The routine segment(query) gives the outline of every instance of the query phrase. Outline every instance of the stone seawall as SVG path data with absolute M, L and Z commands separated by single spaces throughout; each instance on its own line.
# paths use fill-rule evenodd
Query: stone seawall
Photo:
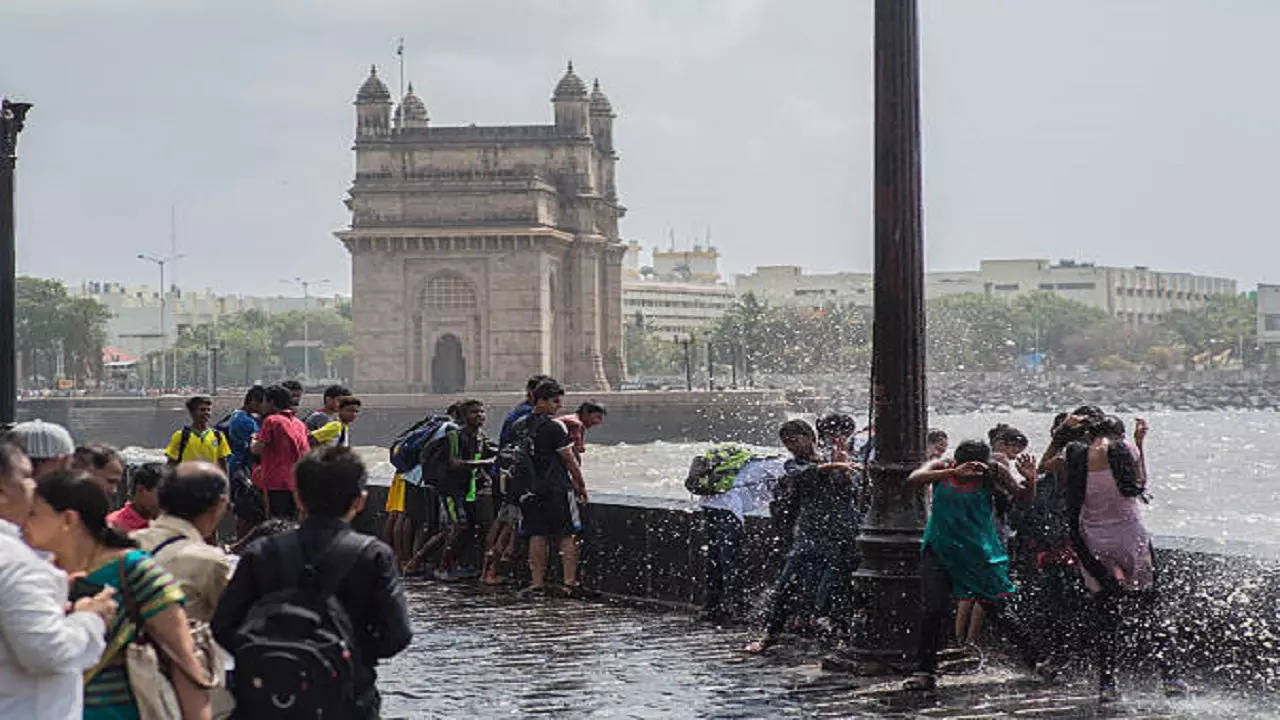
M 1159 410 L 1280 409 L 1280 371 L 1241 371 L 1153 372 L 1119 371 L 1051 371 L 1037 374 L 1001 372 L 934 372 L 928 374 L 928 404 L 931 412 L 946 414 L 1016 410 L 1052 413 L 1087 403 L 1122 412 L 1138 412 Z M 869 381 L 862 375 L 841 376 L 801 376 L 791 379 L 791 402 L 809 412 L 821 412 L 833 407 L 846 407 L 859 414 L 867 408 Z
M 1156 538 L 1162 613 L 1168 614 L 1177 633 L 1176 644 L 1178 654 L 1197 675 L 1219 687 L 1232 686 L 1274 689 L 1280 678 L 1280 548 L 1273 546 L 1224 545 L 1191 538 Z M 702 517 L 691 502 L 599 494 L 586 509 L 581 575 L 588 587 L 610 594 L 691 609 L 702 600 L 705 538 Z M 778 573 L 785 547 L 775 534 L 768 516 L 747 517 L 746 567 L 752 596 L 759 598 Z M 387 488 L 370 487 L 369 510 L 356 521 L 367 532 L 380 528 Z M 1128 658 L 1135 664 L 1150 658 Z
M 718 392 L 638 392 L 570 393 L 563 404 L 567 413 L 587 399 L 604 404 L 609 412 L 607 422 L 592 431 L 592 441 L 605 444 L 650 442 L 661 439 L 674 442 L 731 439 L 759 443 L 771 442 L 777 425 L 785 419 L 788 406 L 783 390 L 745 390 Z M 105 442 L 116 446 L 163 447 L 172 433 L 188 420 L 181 396 L 156 398 L 62 398 L 19 401 L 19 420 L 39 418 L 67 425 L 78 442 Z M 353 431 L 355 445 L 380 445 L 389 441 L 397 432 L 423 417 L 428 411 L 440 412 L 460 396 L 404 395 L 361 395 L 364 409 Z M 522 399 L 518 393 L 476 393 L 467 396 L 483 400 L 489 408 L 487 430 L 494 439 L 508 410 Z M 243 398 L 222 396 L 215 399 L 214 420 L 239 406 Z M 320 406 L 321 398 L 308 395 L 301 404 L 304 410 Z

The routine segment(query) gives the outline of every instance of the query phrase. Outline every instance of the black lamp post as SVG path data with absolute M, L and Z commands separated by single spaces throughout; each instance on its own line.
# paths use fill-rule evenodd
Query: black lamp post
M 905 668 L 915 649 L 919 601 L 918 563 L 924 512 L 920 493 L 909 488 L 906 478 L 926 455 L 925 320 L 923 290 L 917 19 L 915 0 L 875 0 L 875 258 L 872 396 L 876 454 L 869 468 L 872 481 L 871 506 L 858 539 L 863 561 L 856 575 L 868 594 L 866 623 L 850 648 L 865 672 Z
M 14 201 L 16 154 L 18 135 L 24 127 L 26 114 L 31 107 L 31 103 L 13 102 L 6 98 L 0 101 L 0 244 L 0 338 L 4 347 L 0 351 L 0 423 L 13 423 L 16 419 L 16 398 L 17 394 L 15 312 L 16 296 L 15 222 Z

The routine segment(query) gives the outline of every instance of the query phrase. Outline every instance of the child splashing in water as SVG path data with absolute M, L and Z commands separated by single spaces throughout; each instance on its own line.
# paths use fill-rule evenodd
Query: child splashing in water
M 919 571 L 922 593 L 922 613 L 916 671 L 906 684 L 906 689 L 927 690 L 937 686 L 937 655 L 945 637 L 945 625 L 953 597 L 962 603 L 963 625 L 958 612 L 957 632 L 965 641 L 975 641 L 988 614 L 1023 652 L 1029 665 L 1034 666 L 1034 656 L 1020 629 L 1008 614 L 1003 600 L 1016 590 L 1008 575 L 1008 557 L 999 539 L 993 517 L 992 493 L 999 487 L 1020 500 L 1035 488 L 1020 486 L 1004 464 L 992 463 L 990 447 L 981 441 L 968 440 L 955 449 L 954 460 L 937 459 L 929 461 L 911 474 L 909 481 L 921 487 L 932 486 L 932 510 L 924 535 Z

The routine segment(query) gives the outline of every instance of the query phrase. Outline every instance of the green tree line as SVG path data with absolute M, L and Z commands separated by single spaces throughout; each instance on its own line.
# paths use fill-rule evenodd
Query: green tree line
M 1169 311 L 1161 323 L 1133 327 L 1097 309 L 1046 291 L 1005 298 L 976 294 L 957 294 L 931 299 L 927 304 L 927 361 L 931 370 L 1007 370 L 1037 365 L 1062 368 L 1085 366 L 1100 369 L 1150 368 L 1158 370 L 1211 365 L 1211 358 L 1235 357 L 1251 364 L 1256 344 L 1256 300 L 1249 295 L 1211 297 L 1201 309 Z M 739 297 L 713 328 L 695 338 L 696 345 L 714 344 L 718 358 L 727 358 L 731 347 L 742 371 L 774 374 L 870 371 L 872 320 L 871 308 L 833 305 L 815 309 L 772 305 L 749 294 Z M 657 339 L 638 315 L 629 321 L 625 337 L 629 372 L 639 377 L 676 375 L 684 373 L 684 350 L 676 343 Z M 705 354 L 699 354 L 696 367 L 705 366 Z

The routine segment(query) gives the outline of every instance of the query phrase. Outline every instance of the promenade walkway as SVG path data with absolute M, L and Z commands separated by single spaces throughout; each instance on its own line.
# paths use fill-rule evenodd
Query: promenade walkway
M 748 637 L 746 631 L 718 629 L 680 614 L 566 600 L 519 601 L 508 592 L 489 592 L 475 587 L 411 581 L 409 591 L 415 638 L 410 649 L 379 670 L 386 718 L 478 718 L 548 716 L 560 718 L 1017 718 L 1267 718 L 1280 716 L 1273 698 L 1211 692 L 1172 702 L 1151 692 L 1129 692 L 1125 703 L 1099 708 L 1084 680 L 1051 688 L 1002 668 L 946 678 L 938 694 L 926 695 L 899 692 L 899 679 L 868 680 L 820 671 L 813 653 L 784 646 L 762 658 L 740 652 Z

